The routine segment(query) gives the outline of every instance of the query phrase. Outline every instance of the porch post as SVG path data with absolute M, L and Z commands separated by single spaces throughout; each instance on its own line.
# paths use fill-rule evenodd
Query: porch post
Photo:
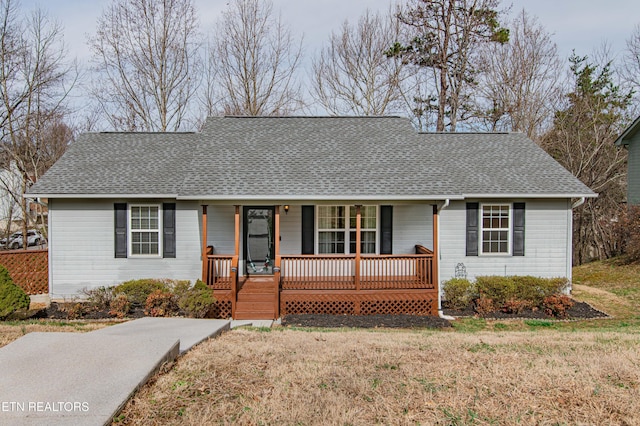
M 202 281 L 206 284 L 208 284 L 208 268 L 207 245 L 207 209 L 208 205 L 202 205 Z
M 274 308 L 275 316 L 274 320 L 280 317 L 279 308 L 279 289 L 281 273 L 280 239 L 280 206 L 276 204 L 275 208 L 274 227 L 275 248 L 274 246 L 274 266 L 273 270 L 274 276 L 275 296 L 274 298 L 275 310 Z
M 234 229 L 235 235 L 235 243 L 234 254 L 239 258 L 240 236 L 240 212 L 239 214 L 240 206 L 236 204 L 235 209 Z
M 361 240 L 361 205 L 356 205 L 356 242 L 355 265 L 355 287 L 356 291 L 360 291 L 360 274 Z
M 438 295 L 438 299 L 437 310 L 440 306 L 439 293 L 439 256 L 438 233 L 438 222 L 439 224 L 438 215 L 438 209 L 437 205 L 433 205 L 433 220 L 432 218 L 433 226 L 433 247 L 432 270 L 432 274 L 431 274 L 435 290 Z

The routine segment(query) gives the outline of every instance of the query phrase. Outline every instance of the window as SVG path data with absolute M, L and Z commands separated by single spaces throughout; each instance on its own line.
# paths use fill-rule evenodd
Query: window
M 506 204 L 492 205 L 486 205 L 481 206 L 481 246 L 483 254 L 510 254 L 510 205 Z
M 318 234 L 318 254 L 336 254 L 355 253 L 356 249 L 356 206 L 318 206 L 317 214 Z M 377 229 L 377 206 L 361 206 L 361 253 L 376 254 Z M 347 210 L 349 213 L 348 223 L 346 215 Z
M 133 256 L 143 255 L 156 256 L 160 255 L 160 235 L 161 231 L 160 214 L 160 207 L 157 205 L 131 205 L 129 214 L 130 222 L 129 230 L 130 236 L 130 254 Z

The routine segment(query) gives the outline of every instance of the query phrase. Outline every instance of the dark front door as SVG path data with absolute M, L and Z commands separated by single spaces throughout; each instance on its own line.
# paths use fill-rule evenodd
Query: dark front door
M 269 275 L 273 274 L 274 251 L 274 207 L 244 207 L 243 225 L 244 235 L 243 239 L 244 245 L 245 273 L 249 275 Z

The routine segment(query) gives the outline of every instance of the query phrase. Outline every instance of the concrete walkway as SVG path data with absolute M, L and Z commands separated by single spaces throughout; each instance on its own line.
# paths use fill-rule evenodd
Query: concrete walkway
M 230 322 L 226 320 L 146 317 L 87 333 L 30 333 L 0 349 L 0 425 L 101 425 L 110 424 L 113 417 L 129 399 L 131 395 L 151 377 L 164 363 L 170 361 L 205 339 L 213 337 L 230 328 Z

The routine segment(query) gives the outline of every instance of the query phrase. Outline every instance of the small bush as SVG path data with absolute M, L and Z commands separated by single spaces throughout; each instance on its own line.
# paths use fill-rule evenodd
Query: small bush
M 86 307 L 84 303 L 78 302 L 73 303 L 69 303 L 64 307 L 64 311 L 67 315 L 67 319 L 71 320 L 78 319 L 83 317 L 86 311 Z
M 7 270 L 4 266 L 0 266 L 0 319 L 3 319 L 15 312 L 22 309 L 27 310 L 30 305 L 30 299 L 23 289 L 18 286 L 14 283 Z
M 111 302 L 115 297 L 115 287 L 112 286 L 108 287 L 101 286 L 96 288 L 89 289 L 85 288 L 81 290 L 81 293 L 85 295 L 87 302 L 93 305 L 96 309 L 101 310 L 109 309 Z
M 118 318 L 123 318 L 129 313 L 130 309 L 130 303 L 128 297 L 124 294 L 119 294 L 116 296 L 110 302 L 109 308 L 110 306 L 109 314 L 117 317 Z
M 150 279 L 139 279 L 137 280 L 130 280 L 118 285 L 114 288 L 114 292 L 116 295 L 123 294 L 128 298 L 130 304 L 134 306 L 144 306 L 150 294 L 157 290 L 166 291 L 168 287 L 166 280 Z
M 498 276 L 480 276 L 476 278 L 476 282 L 475 286 L 479 296 L 492 300 L 494 305 L 498 307 L 502 306 L 510 299 L 515 298 L 516 294 L 514 281 L 512 277 Z
M 525 301 L 528 301 L 531 305 L 540 307 L 545 297 L 561 293 L 566 289 L 567 281 L 565 278 L 544 278 L 529 276 L 512 276 L 511 278 L 514 283 L 514 298 Z
M 559 318 L 566 318 L 567 314 L 567 310 L 572 307 L 574 303 L 571 298 L 566 295 L 553 295 L 545 298 L 542 305 L 544 310 L 547 315 L 553 316 Z
M 461 278 L 453 278 L 443 283 L 443 291 L 444 297 L 449 308 L 454 309 L 462 309 L 466 308 L 470 301 L 472 296 L 472 284 L 469 280 Z
M 614 239 L 619 246 L 617 251 L 626 255 L 627 261 L 631 263 L 640 261 L 640 206 L 629 206 L 627 210 L 621 213 L 618 221 L 614 229 Z
M 178 312 L 178 306 L 176 302 L 176 296 L 171 292 L 158 289 L 151 293 L 146 300 L 145 305 L 145 314 L 156 317 L 172 316 Z
M 496 308 L 493 300 L 484 296 L 480 296 L 479 298 L 475 300 L 475 310 L 478 314 L 482 315 L 487 314 L 494 312 Z
M 501 310 L 506 313 L 513 314 L 519 314 L 527 308 L 531 307 L 531 303 L 527 301 L 515 298 L 510 298 L 503 304 Z
M 188 316 L 196 318 L 204 318 L 215 304 L 216 300 L 213 296 L 213 292 L 201 280 L 197 280 L 193 287 L 184 292 L 180 297 L 178 302 L 179 306 L 185 313 Z

